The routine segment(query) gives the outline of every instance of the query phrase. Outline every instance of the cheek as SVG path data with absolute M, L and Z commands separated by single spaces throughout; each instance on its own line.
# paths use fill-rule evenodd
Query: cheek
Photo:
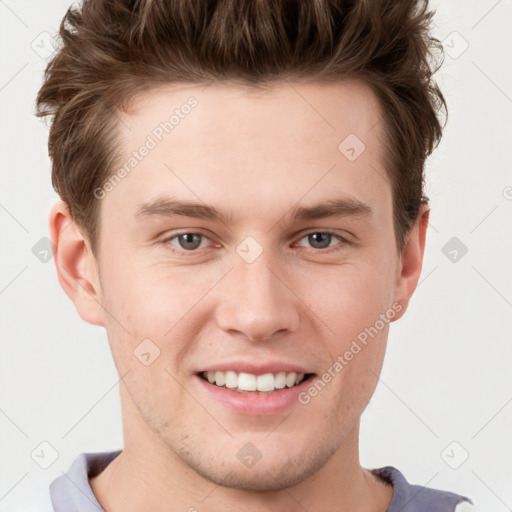
M 123 368 L 132 367 L 134 351 L 143 350 L 144 345 L 138 348 L 143 340 L 151 340 L 157 347 L 154 351 L 164 356 L 155 360 L 155 364 L 165 361 L 171 371 L 173 366 L 178 364 L 185 347 L 190 347 L 194 327 L 189 324 L 197 312 L 197 306 L 216 282 L 213 275 L 209 277 L 204 274 L 171 267 L 157 269 L 134 265 L 130 268 L 125 261 L 124 265 L 105 264 L 105 278 L 102 282 L 103 296 L 103 305 L 105 309 L 105 323 L 109 339 L 114 356 Z M 146 342 L 151 352 L 151 343 Z
M 321 319 L 326 327 L 335 348 L 342 349 L 346 343 L 355 338 L 366 328 L 372 326 L 389 308 L 392 295 L 392 287 L 387 273 L 372 266 L 350 266 L 346 265 L 325 274 L 319 279 L 310 279 L 301 285 L 303 297 L 307 297 L 307 303 L 311 311 Z M 321 286 L 311 287 L 312 282 L 323 283 Z
M 145 331 L 138 334 L 156 334 L 160 337 L 164 335 L 194 303 L 198 301 L 207 289 L 204 280 L 199 280 L 194 272 L 180 272 L 178 268 L 156 269 L 147 266 L 134 264 L 129 269 L 126 265 L 108 269 L 108 278 L 104 284 L 105 293 L 104 295 L 106 306 L 118 315 L 118 321 L 124 320 L 132 329 Z
M 308 299 L 311 309 L 322 319 L 322 323 L 329 328 L 322 328 L 326 334 L 323 338 L 324 364 L 324 374 L 318 377 L 327 384 L 318 383 L 316 390 L 312 390 L 313 394 L 321 392 L 323 398 L 318 403 L 318 407 L 338 425 L 340 420 L 348 423 L 362 413 L 375 389 L 384 357 L 389 324 L 396 314 L 390 304 L 390 281 L 385 271 L 361 264 L 357 266 L 348 266 L 336 270 L 325 282 L 333 284 L 310 290 Z
M 321 397 L 316 402 L 321 417 L 330 417 L 332 425 L 344 426 L 341 431 L 353 424 L 361 415 L 368 403 L 376 388 L 382 365 L 384 359 L 389 322 L 375 321 L 365 327 L 359 327 L 365 323 L 358 320 L 359 325 L 351 329 L 349 325 L 346 330 L 329 346 L 330 358 L 317 379 L 307 391 L 308 395 Z M 352 318 L 354 324 L 356 319 Z

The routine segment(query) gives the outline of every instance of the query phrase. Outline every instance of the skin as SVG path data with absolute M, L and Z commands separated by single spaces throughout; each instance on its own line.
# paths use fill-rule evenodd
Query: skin
M 359 464 L 359 419 L 375 389 L 385 353 L 389 323 L 306 405 L 297 402 L 283 413 L 264 415 L 239 414 L 209 397 L 200 386 L 195 373 L 206 365 L 236 359 L 255 361 L 277 360 L 302 365 L 321 376 L 362 332 L 396 304 L 401 308 L 392 321 L 403 315 L 420 276 L 429 211 L 423 207 L 400 253 L 397 249 L 393 223 L 391 186 L 382 164 L 382 149 L 385 142 L 377 99 L 366 85 L 358 82 L 288 84 L 281 81 L 265 91 L 224 84 L 205 87 L 186 84 L 160 86 L 137 97 L 130 112 L 119 116 L 120 166 L 168 114 L 194 96 L 199 104 L 101 202 L 101 225 L 97 261 L 90 249 L 89 242 L 72 220 L 64 202 L 56 203 L 50 214 L 50 227 L 59 281 L 85 321 L 105 327 L 119 377 L 124 433 L 124 451 L 99 475 L 90 480 L 95 495 L 106 511 L 238 510 L 242 502 L 246 511 L 296 511 L 299 505 L 310 511 L 387 510 L 393 490 Z M 137 219 L 135 214 L 142 204 L 165 195 L 178 199 L 203 202 L 233 216 L 232 223 L 178 216 L 157 216 Z M 372 214 L 294 221 L 288 214 L 297 204 L 310 205 L 341 197 L 369 204 Z M 351 132 L 367 145 L 365 151 L 352 163 L 337 148 Z M 133 350 L 147 337 L 160 348 L 160 355 L 147 367 L 134 357 Z M 264 249 L 250 265 L 236 253 L 237 246 L 249 235 Z M 249 441 L 263 454 L 255 466 L 245 468 L 236 454 Z M 203 234 L 198 248 L 187 252 L 172 235 L 183 232 Z M 306 235 L 332 229 L 351 244 L 333 237 L 320 248 Z

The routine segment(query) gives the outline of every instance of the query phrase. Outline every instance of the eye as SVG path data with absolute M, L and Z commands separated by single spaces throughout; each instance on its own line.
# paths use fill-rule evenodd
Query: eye
M 334 232 L 330 231 L 314 231 L 304 235 L 301 240 L 307 239 L 308 243 L 315 249 L 323 250 L 325 252 L 332 252 L 332 250 L 341 250 L 344 246 L 352 244 L 350 242 L 340 235 Z M 331 246 L 331 243 L 337 239 L 340 243 L 336 244 L 338 245 Z
M 177 252 L 192 252 L 200 248 L 203 241 L 208 240 L 206 236 L 200 233 L 186 232 L 182 232 L 174 235 L 164 240 L 163 239 L 163 243 L 171 245 L 171 251 L 177 249 L 176 253 Z M 174 245 L 173 241 L 178 242 Z
M 316 252 L 328 253 L 341 250 L 345 247 L 354 244 L 335 232 L 327 230 L 322 231 L 314 231 L 307 233 L 300 238 L 301 241 L 306 239 L 312 248 L 319 250 Z M 181 232 L 173 235 L 161 241 L 174 253 L 189 253 L 198 252 L 199 249 L 207 247 L 209 239 L 206 235 L 196 232 Z M 330 245 L 338 239 L 339 244 Z

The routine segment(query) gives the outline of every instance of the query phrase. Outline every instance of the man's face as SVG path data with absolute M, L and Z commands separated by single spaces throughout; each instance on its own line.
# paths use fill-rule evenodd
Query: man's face
M 138 150 L 137 163 L 101 200 L 101 231 L 98 245 L 103 319 L 121 382 L 125 443 L 144 453 L 156 453 L 168 460 L 180 460 L 202 476 L 226 486 L 259 489 L 278 488 L 302 481 L 324 465 L 341 446 L 356 445 L 359 419 L 376 386 L 383 359 L 389 323 L 398 313 L 396 283 L 401 271 L 393 227 L 391 186 L 382 164 L 383 137 L 377 100 L 367 87 L 356 82 L 340 84 L 279 84 L 266 92 L 226 86 L 166 86 L 140 95 L 131 114 L 122 114 L 120 168 Z M 221 217 L 172 214 L 171 201 L 193 203 L 217 209 Z M 335 203 L 342 206 L 337 215 L 295 215 L 298 209 Z M 300 380 L 302 373 L 308 378 L 297 386 L 265 392 L 238 390 L 216 385 L 226 379 L 230 386 L 274 388 Z M 177 108 L 179 120 L 166 134 L 160 123 L 167 121 Z M 192 108 L 181 108 L 193 96 Z

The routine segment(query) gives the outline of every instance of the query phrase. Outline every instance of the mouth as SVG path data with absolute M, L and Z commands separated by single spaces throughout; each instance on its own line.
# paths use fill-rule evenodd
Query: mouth
M 214 386 L 221 388 L 225 388 L 243 394 L 268 394 L 277 392 L 284 389 L 293 388 L 312 378 L 316 374 L 312 373 L 281 372 L 273 373 L 268 373 L 257 375 L 249 373 L 232 371 L 204 371 L 197 374 L 203 380 Z

